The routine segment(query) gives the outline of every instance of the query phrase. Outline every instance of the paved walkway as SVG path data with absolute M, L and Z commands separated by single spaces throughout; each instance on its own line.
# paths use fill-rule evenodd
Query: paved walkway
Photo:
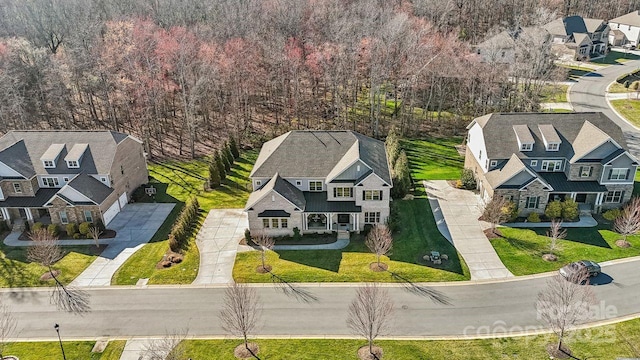
M 562 225 L 563 228 L 582 227 L 593 227 L 598 225 L 597 221 L 590 215 L 581 215 L 578 222 L 563 222 Z M 551 226 L 551 222 L 540 222 L 536 223 L 532 222 L 522 222 L 520 223 L 512 223 L 504 224 L 505 227 L 522 228 L 548 228 Z
M 573 111 L 573 108 L 569 102 L 558 102 L 554 103 L 541 103 L 540 106 L 543 109 L 551 110 L 552 109 L 560 109 Z
M 197 276 L 193 283 L 198 285 L 217 284 L 227 284 L 233 282 L 232 273 L 239 242 L 244 236 L 244 232 L 248 227 L 248 221 L 246 213 L 241 209 L 216 209 L 210 211 L 201 228 L 196 238 L 196 243 L 200 252 L 200 268 Z
M 480 201 L 478 196 L 469 191 L 452 188 L 445 180 L 424 181 L 425 188 L 439 230 L 455 247 L 461 254 L 468 266 L 471 274 L 471 280 L 498 279 L 513 276 L 500 260 L 497 254 L 484 234 L 483 229 L 479 220 L 480 212 L 479 205 Z
M 140 339 L 131 339 L 127 340 L 125 347 L 121 355 L 120 360 L 139 360 L 143 359 L 144 353 L 154 340 L 155 339 L 151 339 L 142 338 Z
M 149 241 L 160 227 L 173 208 L 175 204 L 161 203 L 137 203 L 127 205 L 112 221 L 108 227 L 116 231 L 118 235 L 114 238 L 99 242 L 109 245 L 96 260 L 70 284 L 74 286 L 109 286 L 113 275 L 122 264 L 136 251 Z M 60 243 L 72 242 L 74 244 L 87 241 L 65 240 Z M 94 240 L 88 240 L 91 245 Z M 29 241 L 19 241 L 25 243 Z

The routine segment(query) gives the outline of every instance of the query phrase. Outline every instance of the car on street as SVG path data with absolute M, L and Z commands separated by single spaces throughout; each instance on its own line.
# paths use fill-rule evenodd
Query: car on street
M 594 277 L 598 276 L 601 272 L 601 268 L 599 264 L 593 261 L 589 260 L 581 260 L 579 261 L 573 262 L 566 265 L 559 270 L 559 272 L 565 279 L 570 280 L 577 280 L 580 276 L 582 274 L 586 273 L 588 277 Z

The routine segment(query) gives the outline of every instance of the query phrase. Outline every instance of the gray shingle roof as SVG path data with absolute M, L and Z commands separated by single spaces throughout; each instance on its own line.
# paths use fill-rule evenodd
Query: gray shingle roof
M 26 177 L 29 178 L 37 174 L 71 174 L 82 173 L 105 174 L 109 173 L 117 145 L 129 136 L 128 135 L 111 131 L 11 131 L 0 138 L 0 160 Z M 79 168 L 67 168 L 64 158 L 75 144 L 89 144 Z M 52 144 L 64 144 L 65 148 L 61 151 L 55 168 L 44 168 L 41 158 Z
M 304 194 L 306 202 L 305 212 L 361 212 L 361 207 L 356 205 L 354 201 L 327 201 L 327 192 L 305 192 Z
M 560 172 L 538 172 L 539 177 L 543 179 L 550 184 L 554 192 L 603 192 L 607 191 L 606 186 L 600 184 L 596 181 L 568 181 L 565 174 Z
M 276 173 L 272 178 L 261 187 L 255 191 L 251 193 L 244 209 L 249 209 L 262 199 L 272 190 L 278 193 L 291 202 L 300 209 L 304 211 L 305 205 L 305 198 L 302 192 L 292 184 L 285 180 Z
M 68 183 L 67 182 L 67 186 L 71 187 L 87 197 L 93 201 L 97 204 L 101 204 L 107 197 L 113 193 L 114 189 L 108 187 L 98 180 L 91 176 L 86 174 L 79 174 Z
M 615 23 L 635 26 L 640 27 L 640 11 L 637 10 L 621 16 L 610 20 L 610 22 Z
M 557 19 L 543 26 L 550 34 L 555 35 L 565 36 L 578 33 L 583 33 L 583 34 L 595 32 L 604 28 L 604 20 L 584 18 L 577 16 L 570 16 L 562 19 Z
M 519 173 L 523 171 L 526 171 L 526 167 L 522 161 L 521 161 L 514 153 L 501 169 L 492 170 L 486 174 L 486 178 L 490 185 L 494 188 L 499 186 Z
M 13 197 L 7 197 L 4 201 L 0 201 L 0 206 L 9 208 L 12 207 L 33 207 L 40 208 L 44 206 L 50 198 L 54 196 L 59 190 L 54 188 L 44 188 L 38 190 L 35 196 Z
M 533 158 L 548 157 L 572 159 L 575 154 L 588 153 L 583 149 L 597 146 L 594 136 L 604 133 L 627 151 L 627 145 L 620 127 L 602 113 L 594 112 L 592 113 L 495 113 L 478 118 L 478 123 L 483 129 L 484 138 L 487 145 L 487 156 L 491 159 L 509 159 L 513 153 L 520 158 Z M 535 141 L 532 151 L 520 152 L 515 134 L 510 130 L 513 125 L 523 124 L 528 126 Z M 552 124 L 562 141 L 558 152 L 547 152 L 538 126 L 542 124 Z M 588 140 L 584 141 L 580 139 L 574 144 L 586 122 L 590 123 L 582 135 Z M 591 125 L 602 131 L 592 131 Z
M 285 178 L 301 177 L 312 178 L 326 178 L 338 165 L 343 166 L 350 164 L 359 159 L 373 169 L 376 174 L 391 185 L 391 178 L 383 142 L 351 131 L 291 131 L 265 143 L 262 148 L 251 173 L 249 177 L 266 177 L 270 178 L 276 173 Z

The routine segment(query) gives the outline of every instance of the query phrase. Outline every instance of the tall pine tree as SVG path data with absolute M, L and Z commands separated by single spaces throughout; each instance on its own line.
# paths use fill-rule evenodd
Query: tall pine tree
M 222 157 L 219 150 L 216 150 L 214 154 L 214 160 L 218 169 L 218 172 L 222 182 L 226 177 L 226 167 L 225 165 Z
M 230 149 L 234 158 L 237 159 L 239 158 L 240 154 L 238 146 L 236 141 L 234 137 L 232 135 L 229 140 Z

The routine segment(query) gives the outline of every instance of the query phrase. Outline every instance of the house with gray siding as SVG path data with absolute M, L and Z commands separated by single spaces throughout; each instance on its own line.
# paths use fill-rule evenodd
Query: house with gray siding
M 0 138 L 0 219 L 19 229 L 27 222 L 55 223 L 59 224 L 91 222 L 101 219 L 106 226 L 128 202 L 134 190 L 149 180 L 141 141 L 129 135 L 112 131 L 11 131 Z
M 273 236 L 294 234 L 292 229 L 296 228 L 302 232 L 362 231 L 366 224 L 386 223 L 389 213 L 389 205 L 392 182 L 385 149 L 383 142 L 352 131 L 290 131 L 264 144 L 250 175 L 253 189 L 245 208 L 248 214 L 250 231 L 264 231 Z
M 621 128 L 601 112 L 586 113 L 495 113 L 476 118 L 468 126 L 465 167 L 474 171 L 482 197 L 487 201 L 496 196 L 505 197 L 517 204 L 521 216 L 533 212 L 543 213 L 549 201 L 571 198 L 578 203 L 581 211 L 598 212 L 602 210 L 619 207 L 631 198 L 638 161 L 629 151 Z

